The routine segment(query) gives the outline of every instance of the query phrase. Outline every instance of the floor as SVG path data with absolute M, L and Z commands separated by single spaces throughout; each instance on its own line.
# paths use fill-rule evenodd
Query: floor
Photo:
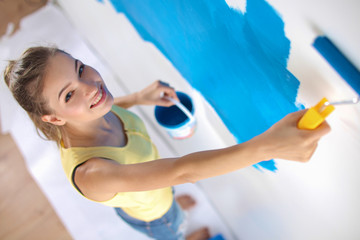
M 23 157 L 10 134 L 0 134 L 0 187 L 3 191 L 0 195 L 0 239 L 13 240 L 41 239 L 67 240 L 72 238 L 66 229 L 46 197 L 43 193 L 34 179 L 30 174 L 28 170 Z M 1 8 L 0 36 L 7 32 L 8 23 L 13 22 L 13 27 L 12 31 L 18 30 L 21 18 L 33 12 L 44 5 L 47 1 L 41 1 L 31 4 L 26 1 L 20 0 L 10 1 L 6 0 L 0 2 Z
M 63 240 L 72 239 L 47 199 L 42 192 L 26 168 L 25 162 L 15 143 L 9 134 L 0 134 L 0 188 L 2 191 L 0 198 L 0 239 L 13 240 L 20 240 L 35 239 L 40 240 L 44 239 Z

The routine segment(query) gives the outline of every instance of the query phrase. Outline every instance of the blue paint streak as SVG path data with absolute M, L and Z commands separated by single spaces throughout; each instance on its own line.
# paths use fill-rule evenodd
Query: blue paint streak
M 224 0 L 195 0 L 191 1 L 175 0 L 159 0 L 155 1 L 147 0 L 110 0 L 117 12 L 125 14 L 137 30 L 144 40 L 151 42 L 169 59 L 187 81 L 204 96 L 207 101 L 212 105 L 230 131 L 236 138 L 239 143 L 246 141 L 263 132 L 288 113 L 300 109 L 295 104 L 299 82 L 286 68 L 289 54 L 290 44 L 284 33 L 284 23 L 271 6 L 265 0 L 248 0 L 245 14 L 230 8 Z M 261 167 L 272 171 L 276 170 L 275 162 L 272 160 L 259 163 L 256 167 Z
M 313 45 L 317 50 L 329 63 L 347 83 L 360 95 L 360 72 L 340 51 L 327 37 L 323 36 L 319 36 L 314 41 Z

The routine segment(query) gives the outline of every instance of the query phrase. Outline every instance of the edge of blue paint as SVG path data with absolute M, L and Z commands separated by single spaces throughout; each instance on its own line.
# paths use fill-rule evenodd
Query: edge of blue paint
M 117 12 L 125 15 L 144 40 L 154 44 L 192 86 L 199 91 L 212 106 L 239 143 L 244 142 L 263 132 L 290 112 L 296 111 L 304 107 L 295 105 L 299 82 L 287 69 L 287 63 L 290 50 L 290 42 L 285 35 L 283 20 L 266 0 L 247 0 L 245 13 L 230 8 L 224 0 L 200 0 L 188 2 L 179 0 L 168 1 L 164 0 L 153 1 L 149 0 L 109 0 Z M 259 162 L 254 167 L 260 170 L 265 169 L 273 172 L 277 170 L 275 160 Z

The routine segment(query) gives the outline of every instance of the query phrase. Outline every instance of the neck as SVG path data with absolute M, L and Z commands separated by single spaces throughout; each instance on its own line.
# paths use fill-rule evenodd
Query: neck
M 103 140 L 112 130 L 112 128 L 109 114 L 107 114 L 100 118 L 90 122 L 83 123 L 66 123 L 61 130 L 65 147 L 78 146 L 88 146 L 95 145 Z

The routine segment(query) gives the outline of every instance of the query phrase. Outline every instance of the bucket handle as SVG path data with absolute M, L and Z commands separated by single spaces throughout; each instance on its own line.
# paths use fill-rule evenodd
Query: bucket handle
M 194 116 L 193 116 L 187 108 L 180 102 L 172 98 L 165 96 L 164 97 L 164 98 L 170 101 L 176 105 L 189 119 L 191 122 L 195 120 Z

